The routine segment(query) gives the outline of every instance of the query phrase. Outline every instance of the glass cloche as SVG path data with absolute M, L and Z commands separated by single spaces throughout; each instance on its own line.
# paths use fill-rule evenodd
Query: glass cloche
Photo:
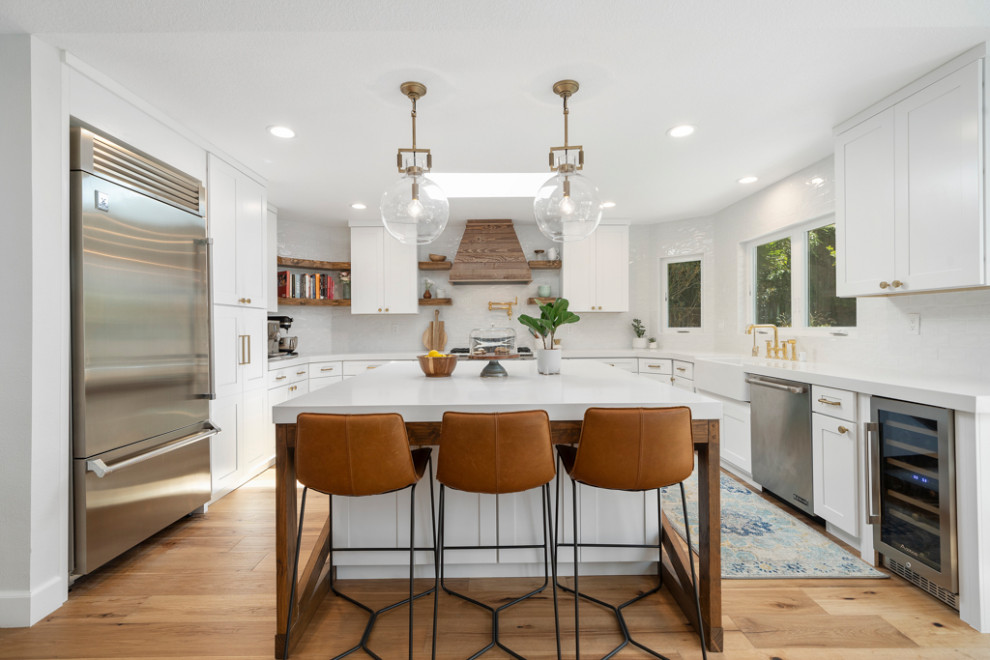
M 481 358 L 485 357 L 493 359 L 505 358 L 516 354 L 516 332 L 513 328 L 503 327 L 495 327 L 494 323 L 488 328 L 481 328 L 472 330 L 469 337 L 470 343 L 470 355 L 474 358 Z

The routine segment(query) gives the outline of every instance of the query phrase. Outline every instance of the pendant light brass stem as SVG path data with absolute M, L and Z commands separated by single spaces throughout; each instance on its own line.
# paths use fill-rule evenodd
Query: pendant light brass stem
M 560 147 L 552 147 L 549 156 L 550 167 L 551 171 L 571 172 L 583 169 L 584 160 L 583 147 L 577 144 L 573 147 L 579 151 L 578 162 L 576 166 L 568 161 L 568 153 L 571 149 L 569 142 L 569 114 L 568 99 L 580 89 L 577 81 L 567 79 L 556 82 L 553 86 L 553 92 L 562 98 L 563 102 L 564 132 L 564 144 Z M 554 162 L 554 152 L 563 152 L 563 161 L 559 165 Z
M 424 171 L 429 171 L 432 166 L 432 157 L 429 149 L 417 149 L 416 138 L 417 100 L 427 94 L 427 88 L 423 83 L 409 81 L 400 85 L 400 91 L 411 100 L 412 106 L 411 112 L 412 144 L 411 149 L 400 149 L 396 157 L 399 173 L 420 174 Z M 408 168 L 403 168 L 402 156 L 404 153 L 412 155 L 412 165 Z M 426 163 L 424 167 L 419 164 L 417 158 L 419 154 L 426 154 Z

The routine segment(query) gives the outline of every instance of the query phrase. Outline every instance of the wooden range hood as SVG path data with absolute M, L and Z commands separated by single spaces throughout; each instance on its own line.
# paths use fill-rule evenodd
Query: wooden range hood
M 532 281 L 531 271 L 510 219 L 486 220 L 468 220 L 448 278 L 451 284 L 478 284 L 509 283 L 526 284 Z

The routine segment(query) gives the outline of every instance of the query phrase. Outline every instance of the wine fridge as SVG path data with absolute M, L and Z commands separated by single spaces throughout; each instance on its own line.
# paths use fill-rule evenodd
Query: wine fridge
M 882 555 L 884 565 L 958 610 L 954 446 L 953 414 L 951 410 L 878 397 L 871 397 L 871 423 L 867 425 L 870 440 L 868 469 L 869 521 L 873 525 L 875 549 Z

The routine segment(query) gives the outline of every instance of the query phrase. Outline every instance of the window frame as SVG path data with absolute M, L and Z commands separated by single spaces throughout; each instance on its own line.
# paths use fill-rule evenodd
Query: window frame
M 742 245 L 746 258 L 747 285 L 746 324 L 755 323 L 756 313 L 756 248 L 767 243 L 786 238 L 791 238 L 791 326 L 782 329 L 786 332 L 800 336 L 843 336 L 856 334 L 857 326 L 808 326 L 808 315 L 810 304 L 810 288 L 808 264 L 810 259 L 809 250 L 808 232 L 835 223 L 835 213 L 828 213 L 745 241 Z M 859 316 L 857 303 L 857 321 Z
M 707 263 L 706 255 L 702 253 L 691 253 L 661 257 L 658 262 L 660 289 L 660 311 L 659 315 L 660 327 L 660 334 L 664 335 L 679 334 L 697 334 L 706 332 L 708 314 L 705 302 L 705 290 Z M 699 261 L 699 284 L 701 295 L 700 327 L 669 327 L 669 316 L 667 295 L 668 291 L 668 264 Z

